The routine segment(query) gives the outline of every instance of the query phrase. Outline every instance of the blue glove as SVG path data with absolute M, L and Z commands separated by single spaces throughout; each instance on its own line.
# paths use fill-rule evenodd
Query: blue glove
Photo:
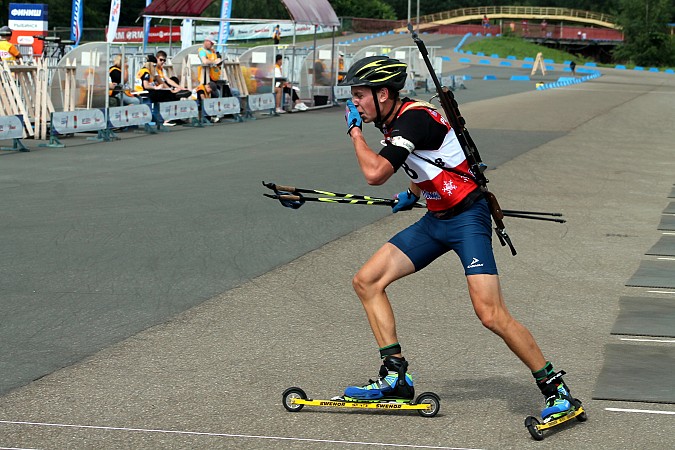
M 392 208 L 392 212 L 395 213 L 401 211 L 409 210 L 413 209 L 415 204 L 420 198 L 416 195 L 409 189 L 408 190 L 400 193 L 395 196 L 395 199 L 398 199 L 398 201 Z
M 362 128 L 362 119 L 357 109 L 351 100 L 346 101 L 345 117 L 348 128 L 347 132 L 349 135 L 354 127 Z

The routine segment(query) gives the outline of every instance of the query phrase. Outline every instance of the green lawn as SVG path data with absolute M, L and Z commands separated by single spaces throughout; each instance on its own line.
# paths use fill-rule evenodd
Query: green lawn
M 526 57 L 536 58 L 537 53 L 542 52 L 544 59 L 551 59 L 557 63 L 561 63 L 574 60 L 577 64 L 581 64 L 587 61 L 587 60 L 563 51 L 550 48 L 531 43 L 522 39 L 514 37 L 492 37 L 479 40 L 463 46 L 462 50 L 467 51 L 471 51 L 475 54 L 481 52 L 488 56 L 495 54 L 502 58 L 509 56 L 514 56 L 519 59 Z

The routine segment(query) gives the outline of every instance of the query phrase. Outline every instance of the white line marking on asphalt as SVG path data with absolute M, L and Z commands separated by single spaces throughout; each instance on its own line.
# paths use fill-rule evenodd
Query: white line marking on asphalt
M 291 441 L 323 443 L 348 444 L 371 446 L 382 446 L 404 448 L 434 449 L 451 450 L 480 450 L 476 449 L 439 446 L 432 446 L 408 444 L 398 444 L 374 442 L 346 441 L 339 440 L 319 439 L 287 437 L 277 436 L 267 436 L 236 434 L 170 430 L 133 428 L 84 425 L 16 421 L 15 421 L 0 420 L 0 424 L 25 425 L 48 427 L 65 428 L 87 429 L 111 431 L 120 431 L 148 433 L 171 434 L 216 437 L 222 437 L 252 439 Z
M 675 235 L 675 232 L 662 232 L 663 235 Z
M 675 411 L 665 411 L 647 410 L 633 409 L 611 408 L 605 408 L 605 410 L 615 412 L 620 412 L 639 413 L 652 414 L 671 415 L 675 415 Z
M 669 340 L 649 339 L 628 338 L 622 338 L 619 340 L 625 341 L 646 342 L 650 342 L 669 343 L 675 343 L 675 340 Z
M 669 95 L 675 94 L 675 92 L 665 91 L 647 91 L 649 92 L 641 91 L 615 90 L 615 89 L 601 89 L 581 88 L 577 83 L 572 85 L 566 86 L 563 88 L 570 88 L 575 87 L 577 91 L 599 92 L 602 93 L 611 92 L 609 93 L 616 92 L 624 93 L 647 94 L 659 94 L 657 95 L 666 94 L 671 94 Z
M 8 447 L 0 447 L 0 450 L 38 450 L 36 449 L 26 448 Z
M 675 257 L 659 257 L 656 259 L 661 260 L 675 260 Z
M 647 293 L 651 293 L 666 294 L 675 294 L 675 291 L 666 291 L 652 290 L 648 290 Z

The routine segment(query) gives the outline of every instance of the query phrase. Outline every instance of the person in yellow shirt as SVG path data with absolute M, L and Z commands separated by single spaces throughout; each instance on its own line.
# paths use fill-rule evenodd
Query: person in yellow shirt
M 220 119 L 216 116 L 212 117 L 203 112 L 203 99 L 209 99 L 214 97 L 218 97 L 218 85 L 212 81 L 207 83 L 201 84 L 194 89 L 192 93 L 192 97 L 197 100 L 199 106 L 200 118 L 201 118 L 203 113 L 205 118 L 210 120 L 213 122 L 219 122 Z
M 274 45 L 279 45 L 281 37 L 280 25 L 277 24 L 274 29 L 273 32 L 273 39 Z
M 0 28 L 0 60 L 14 63 L 19 62 L 22 56 L 19 50 L 12 43 L 8 42 L 12 35 L 12 30 L 8 26 L 4 26 Z
M 118 54 L 113 57 L 113 64 L 109 69 L 110 85 L 109 96 L 112 97 L 119 102 L 121 100 L 121 105 L 140 104 L 140 100 L 136 97 L 127 89 L 126 89 L 129 77 L 128 68 L 128 64 L 124 63 L 124 80 L 122 80 L 122 55 Z
M 221 77 L 221 70 L 220 65 L 223 61 L 219 54 L 215 51 L 214 47 L 215 43 L 212 38 L 206 37 L 204 40 L 203 47 L 198 48 L 198 56 L 202 64 L 198 70 L 198 80 L 200 84 L 208 83 L 210 81 L 217 82 Z M 207 80 L 203 72 L 203 65 L 209 67 L 209 76 Z
M 160 49 L 156 54 L 157 66 L 156 64 L 157 80 L 164 88 L 170 88 L 175 97 L 175 100 L 186 98 L 191 96 L 191 91 L 180 85 L 180 81 L 176 76 L 168 77 L 165 73 L 165 64 L 167 60 L 167 53 Z

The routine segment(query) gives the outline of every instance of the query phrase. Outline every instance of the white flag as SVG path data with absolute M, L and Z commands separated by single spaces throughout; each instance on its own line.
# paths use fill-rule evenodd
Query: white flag
M 181 48 L 182 50 L 192 46 L 193 34 L 193 24 L 191 19 L 184 19 L 181 26 Z
M 112 0 L 111 4 L 108 28 L 106 39 L 107 43 L 112 43 L 115 39 L 116 34 L 119 22 L 119 18 L 121 6 L 121 0 Z

